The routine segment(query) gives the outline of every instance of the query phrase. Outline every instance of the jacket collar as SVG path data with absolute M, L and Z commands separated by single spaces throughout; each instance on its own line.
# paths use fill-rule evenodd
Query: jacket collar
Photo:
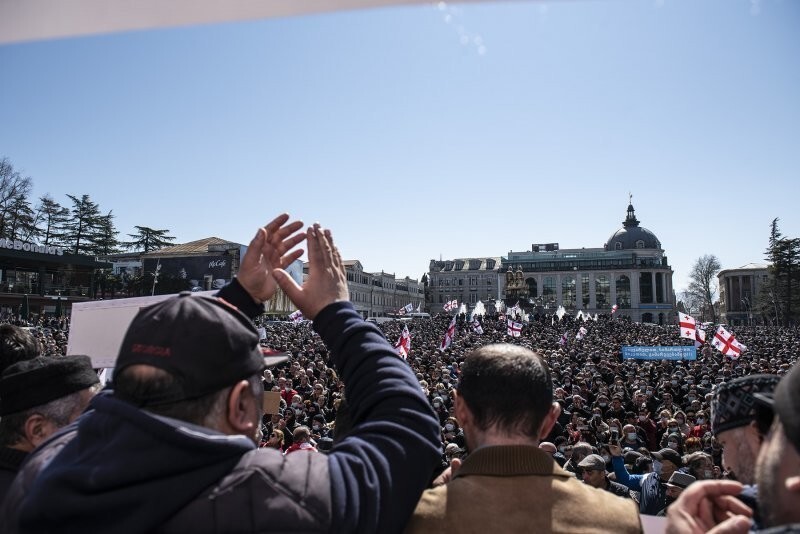
M 474 475 L 505 476 L 546 475 L 553 475 L 568 478 L 573 475 L 563 470 L 553 459 L 550 454 L 533 445 L 508 445 L 504 446 L 490 446 L 479 448 L 470 454 L 459 469 L 455 477 Z

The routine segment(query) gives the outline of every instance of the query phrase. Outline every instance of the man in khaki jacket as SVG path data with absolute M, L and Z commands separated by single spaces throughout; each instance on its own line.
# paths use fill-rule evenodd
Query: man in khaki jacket
M 560 404 L 554 403 L 550 373 L 542 359 L 528 349 L 511 345 L 488 345 L 469 353 L 463 366 L 455 403 L 455 414 L 463 429 L 470 454 L 462 463 L 454 459 L 452 478 L 447 484 L 425 491 L 408 526 L 407 532 L 549 532 L 582 533 L 596 532 L 639 533 L 642 529 L 635 503 L 584 484 L 558 466 L 550 455 L 538 448 L 540 441 L 548 435 L 560 413 Z

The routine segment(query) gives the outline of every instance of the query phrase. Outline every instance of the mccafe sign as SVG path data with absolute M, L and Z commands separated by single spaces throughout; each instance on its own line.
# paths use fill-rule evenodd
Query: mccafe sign
M 64 254 L 64 248 L 56 246 L 42 246 L 18 240 L 13 240 L 2 238 L 0 238 L 0 248 L 16 250 L 61 256 Z

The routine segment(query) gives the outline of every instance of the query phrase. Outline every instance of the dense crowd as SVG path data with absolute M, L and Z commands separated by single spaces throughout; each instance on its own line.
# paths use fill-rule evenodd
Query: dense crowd
M 520 337 L 509 337 L 505 320 L 497 315 L 477 317 L 483 332 L 478 334 L 466 316 L 458 315 L 453 343 L 443 351 L 439 347 L 452 316 L 443 313 L 428 320 L 389 321 L 378 325 L 393 345 L 400 338 L 403 328 L 408 327 L 411 337 L 411 350 L 407 360 L 440 420 L 443 470 L 452 459 L 466 455 L 464 435 L 454 414 L 453 401 L 461 365 L 470 350 L 492 343 L 511 343 L 538 351 L 550 367 L 556 401 L 562 405 L 562 413 L 546 442 L 559 464 L 580 476 L 579 461 L 593 452 L 603 458 L 609 473 L 613 473 L 610 444 L 618 438 L 630 474 L 641 474 L 653 469 L 653 452 L 670 447 L 687 460 L 685 469 L 698 479 L 735 477 L 722 466 L 721 449 L 710 430 L 710 399 L 713 386 L 736 377 L 762 373 L 783 375 L 800 354 L 800 336 L 796 329 L 772 327 L 736 327 L 736 337 L 749 348 L 736 360 L 730 359 L 708 345 L 700 347 L 695 361 L 654 361 L 622 360 L 621 346 L 658 346 L 693 345 L 680 337 L 677 325 L 660 326 L 601 316 L 594 322 L 568 317 L 537 316 L 523 326 Z M 265 372 L 265 387 L 282 393 L 282 413 L 264 417 L 264 444 L 288 450 L 299 427 L 308 427 L 310 435 L 302 441 L 327 443 L 336 434 L 334 422 L 342 404 L 345 386 L 325 363 L 327 350 L 308 324 L 265 322 L 266 346 L 291 354 L 291 364 Z M 582 340 L 575 339 L 580 326 L 588 330 Z

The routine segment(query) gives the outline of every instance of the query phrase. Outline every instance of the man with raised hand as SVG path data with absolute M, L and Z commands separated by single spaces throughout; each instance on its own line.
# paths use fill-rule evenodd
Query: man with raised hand
M 438 424 L 415 379 L 376 327 L 362 320 L 349 302 L 344 268 L 329 233 L 314 225 L 304 235 L 294 235 L 299 223 L 285 224 L 289 216 L 281 216 L 259 232 L 243 260 L 239 280 L 219 298 L 180 295 L 140 310 L 125 335 L 117 362 L 113 393 L 95 397 L 88 413 L 34 452 L 15 481 L 0 517 L 1 532 L 69 530 L 84 532 L 272 532 L 393 532 L 403 528 L 439 457 Z M 277 449 L 258 449 L 263 391 L 261 376 L 267 363 L 261 352 L 255 327 L 233 304 L 255 309 L 272 296 L 278 283 L 313 325 L 330 349 L 332 364 L 347 384 L 353 428 L 328 454 L 281 454 Z M 288 250 L 305 238 L 309 241 L 309 275 L 301 288 L 282 270 L 303 252 Z

